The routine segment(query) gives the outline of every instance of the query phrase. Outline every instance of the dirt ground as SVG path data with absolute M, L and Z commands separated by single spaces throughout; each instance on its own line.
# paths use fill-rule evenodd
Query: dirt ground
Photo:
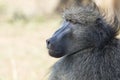
M 49 72 L 50 68 L 52 65 L 57 59 L 55 59 L 49 56 L 47 52 L 45 40 L 50 37 L 55 30 L 57 29 L 60 22 L 60 19 L 56 18 L 52 20 L 47 19 L 49 20 L 39 23 L 30 22 L 26 24 L 22 24 L 19 22 L 13 23 L 15 24 L 10 24 L 6 22 L 1 22 L 0 25 L 0 80 L 46 80 L 47 76 Z

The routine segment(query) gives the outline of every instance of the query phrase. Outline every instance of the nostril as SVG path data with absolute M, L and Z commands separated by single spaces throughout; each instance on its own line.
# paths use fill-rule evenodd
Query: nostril
M 46 40 L 47 45 L 51 44 L 50 43 L 50 40 L 48 40 L 50 39 Z

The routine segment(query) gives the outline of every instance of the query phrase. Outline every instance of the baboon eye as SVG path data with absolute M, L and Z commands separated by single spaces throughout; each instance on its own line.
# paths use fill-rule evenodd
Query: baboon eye
M 79 23 L 75 20 L 67 19 L 65 20 L 73 24 L 77 24 Z

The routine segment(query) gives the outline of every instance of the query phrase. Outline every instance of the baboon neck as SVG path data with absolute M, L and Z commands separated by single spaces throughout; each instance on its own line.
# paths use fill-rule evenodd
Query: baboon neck
M 104 48 L 105 46 L 111 44 L 109 43 L 113 43 L 112 42 L 116 37 L 117 34 L 115 33 L 117 33 L 115 28 L 114 28 L 110 25 L 105 23 L 105 21 L 104 20 L 99 18 L 99 19 L 96 20 L 96 25 L 97 23 L 96 27 L 97 26 L 96 30 L 97 32 L 97 37 L 95 37 L 95 41 L 92 43 L 95 43 L 96 46 L 94 47 L 99 48 Z

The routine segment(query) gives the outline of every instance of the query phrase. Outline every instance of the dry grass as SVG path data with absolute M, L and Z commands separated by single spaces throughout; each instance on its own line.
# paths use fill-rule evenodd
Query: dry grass
M 52 20 L 48 20 L 41 23 L 30 22 L 26 24 L 22 24 L 18 22 L 13 24 L 9 24 L 5 22 L 0 23 L 1 27 L 0 25 L 0 80 L 46 80 L 47 75 L 46 75 L 49 71 L 50 66 L 57 60 L 52 58 L 48 55 L 46 47 L 46 42 L 45 44 L 46 39 L 52 35 L 52 34 L 56 29 L 57 28 L 60 21 L 60 19 L 58 18 L 56 18 Z

